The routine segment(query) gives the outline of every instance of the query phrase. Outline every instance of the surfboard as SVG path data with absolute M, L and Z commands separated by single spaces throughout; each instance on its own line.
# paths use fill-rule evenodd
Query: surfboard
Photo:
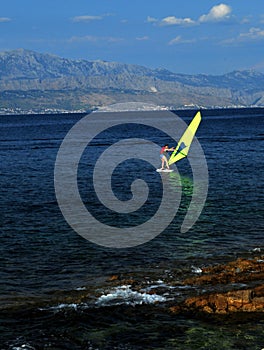
M 173 169 L 156 169 L 157 172 L 163 172 L 168 173 L 173 172 Z
M 183 158 L 187 157 L 191 144 L 201 121 L 201 114 L 199 110 L 194 117 L 179 141 L 168 162 L 169 164 L 170 165 L 178 161 Z

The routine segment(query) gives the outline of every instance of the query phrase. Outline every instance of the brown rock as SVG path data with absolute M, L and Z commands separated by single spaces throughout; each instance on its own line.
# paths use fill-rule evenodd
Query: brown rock
M 242 283 L 259 280 L 264 280 L 264 261 L 262 257 L 257 257 L 251 260 L 240 258 L 233 262 L 227 264 L 214 266 L 210 266 L 202 269 L 204 275 L 189 278 L 184 281 L 184 284 L 193 285 L 204 285 L 208 284 L 212 285 L 234 283 Z
M 219 293 L 205 294 L 200 296 L 188 298 L 179 306 L 177 308 L 173 307 L 169 308 L 172 312 L 187 311 L 197 311 L 209 313 L 222 314 L 226 314 L 232 312 L 264 312 L 264 294 L 263 296 L 264 285 L 252 289 L 233 291 L 225 293 Z
M 201 285 L 205 286 L 207 285 L 212 286 L 219 285 L 219 287 L 213 287 L 221 291 L 211 293 L 205 293 L 201 295 L 189 297 L 177 306 L 172 306 L 169 310 L 173 313 L 177 313 L 184 312 L 212 314 L 219 315 L 239 313 L 264 313 L 264 284 L 262 283 L 264 279 L 264 261 L 262 257 L 257 257 L 253 259 L 244 259 L 240 258 L 233 262 L 221 265 L 207 267 L 203 269 L 203 275 L 190 278 L 185 280 L 184 284 L 200 286 Z M 248 288 L 238 290 L 222 291 L 224 285 L 225 290 L 233 288 L 233 283 L 243 283 L 248 283 Z M 253 286 L 258 282 L 259 286 Z
M 119 279 L 119 276 L 117 275 L 113 275 L 109 277 L 108 280 L 109 281 L 115 281 Z

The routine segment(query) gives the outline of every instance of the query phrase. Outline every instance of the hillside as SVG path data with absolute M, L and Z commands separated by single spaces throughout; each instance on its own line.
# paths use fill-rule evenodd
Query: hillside
M 0 112 L 60 111 L 87 110 L 100 106 L 121 102 L 136 101 L 179 108 L 194 106 L 206 107 L 249 106 L 264 106 L 264 74 L 253 71 L 236 71 L 221 76 L 205 75 L 190 75 L 174 73 L 164 69 L 150 69 L 142 66 L 112 62 L 80 60 L 71 60 L 48 54 L 43 54 L 22 49 L 0 53 L 0 81 L 1 103 Z

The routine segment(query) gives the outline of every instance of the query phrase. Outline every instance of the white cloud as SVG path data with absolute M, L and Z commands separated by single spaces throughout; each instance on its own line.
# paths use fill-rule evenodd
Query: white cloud
M 177 44 L 181 42 L 181 36 L 179 35 L 173 39 L 169 42 L 169 45 L 172 45 Z
M 203 22 L 213 22 L 222 21 L 227 19 L 230 18 L 230 15 L 232 11 L 231 7 L 223 3 L 212 7 L 208 14 L 205 14 L 201 16 L 200 15 L 199 22 L 205 23 Z
M 161 20 L 153 17 L 148 16 L 147 18 L 147 22 L 161 26 L 165 26 L 180 25 L 191 25 L 195 24 L 195 21 L 190 18 L 178 18 L 174 16 L 168 16 L 162 19 Z
M 252 16 L 247 16 L 243 18 L 242 18 L 240 22 L 240 24 L 247 24 L 251 22 L 252 18 Z
M 179 35 L 174 38 L 175 39 L 170 40 L 168 44 L 170 45 L 181 44 L 188 44 L 193 43 L 196 41 L 193 39 L 184 39 Z
M 155 17 L 148 16 L 147 18 L 147 22 L 150 23 L 154 23 L 158 22 L 158 19 L 154 18 Z
M 230 19 L 230 15 L 232 11 L 231 7 L 225 4 L 221 3 L 221 4 L 213 6 L 210 10 L 208 14 L 204 14 L 200 16 L 198 20 L 195 20 L 189 17 L 181 18 L 180 18 L 173 16 L 168 16 L 161 19 L 159 19 L 149 16 L 147 18 L 147 22 L 155 25 L 162 26 L 174 26 L 179 25 L 177 26 L 198 25 L 199 23 L 212 22 L 218 22 Z
M 264 15 L 261 15 L 260 18 L 260 23 L 263 24 L 264 22 Z
M 136 40 L 140 41 L 144 41 L 149 40 L 149 37 L 148 36 L 145 36 L 141 37 L 137 37 Z
M 177 18 L 174 16 L 169 16 L 164 18 L 160 21 L 160 25 L 168 26 L 171 25 L 182 25 L 195 24 L 195 22 L 190 18 Z
M 75 22 L 90 22 L 96 20 L 102 20 L 103 18 L 103 16 L 94 16 L 88 15 L 85 15 L 81 16 L 76 16 L 72 19 L 74 23 Z
M 108 42 L 110 43 L 123 41 L 123 39 L 122 38 L 114 37 L 100 37 L 89 35 L 85 35 L 87 36 L 74 36 L 69 39 L 68 38 L 68 42 L 72 43 L 79 42 Z
M 75 36 L 72 37 L 67 41 L 72 43 L 75 42 L 94 42 L 98 41 L 98 38 L 94 36 L 88 35 L 84 36 L 81 37 Z
M 247 33 L 241 33 L 239 37 L 241 39 L 254 39 L 252 40 L 259 39 L 264 39 L 264 29 L 263 29 L 252 27 L 252 29 L 251 27 Z
M 252 66 L 252 69 L 257 70 L 264 70 L 264 61 L 260 61 L 262 62 L 259 62 Z
M 11 21 L 11 19 L 7 17 L 0 17 L 0 23 L 9 22 Z
M 222 41 L 221 44 L 226 45 L 239 43 L 246 42 L 254 41 L 259 40 L 263 40 L 264 38 L 264 29 L 252 27 L 253 28 L 250 28 L 248 32 L 242 33 L 240 33 L 238 37 L 234 38 L 227 39 Z
M 124 39 L 117 37 L 102 37 L 102 40 L 109 42 L 113 42 L 112 43 L 116 42 L 120 42 L 124 40 Z

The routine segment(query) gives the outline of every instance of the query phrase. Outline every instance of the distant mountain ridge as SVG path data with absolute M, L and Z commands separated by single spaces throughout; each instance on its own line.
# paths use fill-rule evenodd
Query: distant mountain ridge
M 100 106 L 121 102 L 136 101 L 180 108 L 193 106 L 204 107 L 264 106 L 264 74 L 254 71 L 236 71 L 219 76 L 201 74 L 195 75 L 180 74 L 171 72 L 165 69 L 151 69 L 141 66 L 114 62 L 79 60 L 72 60 L 49 54 L 44 54 L 22 49 L 12 51 L 0 52 L 0 75 L 1 109 L 28 110 L 40 111 L 49 109 L 60 110 L 86 110 Z

